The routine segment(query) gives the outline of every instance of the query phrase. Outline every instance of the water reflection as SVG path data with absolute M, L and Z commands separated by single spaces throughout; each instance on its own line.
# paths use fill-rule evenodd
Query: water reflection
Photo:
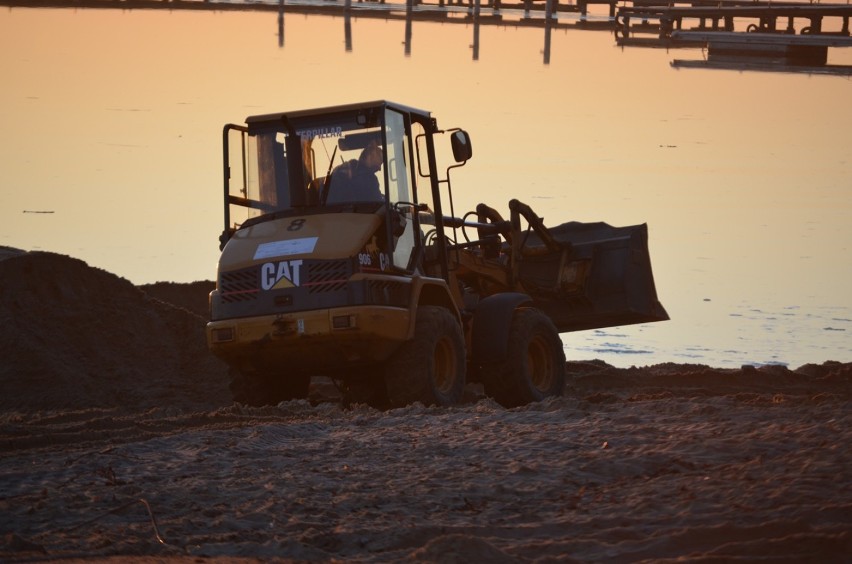
M 552 0 L 547 0 L 547 5 L 544 29 L 545 33 L 544 40 L 544 64 L 550 64 L 551 39 L 551 32 L 553 20 L 552 17 Z
M 283 48 L 285 43 L 284 38 L 284 11 L 283 7 L 284 5 L 283 0 L 280 0 L 280 6 L 278 16 L 278 44 L 279 48 Z
M 352 39 L 351 18 L 350 14 L 347 10 L 344 17 L 344 25 L 345 47 L 346 52 L 352 52 Z M 347 3 L 351 1 L 347 0 Z
M 470 0 L 465 8 L 460 1 L 457 5 L 462 11 L 445 12 L 432 9 L 423 12 L 415 9 L 420 3 L 416 0 L 406 0 L 404 11 L 404 54 L 409 57 L 412 52 L 413 24 L 415 20 L 426 22 L 457 23 L 472 26 L 472 60 L 478 61 L 480 57 L 480 26 L 497 24 L 503 27 L 541 27 L 544 32 L 542 53 L 544 65 L 550 64 L 552 31 L 554 27 L 584 27 L 588 21 L 585 4 L 580 19 L 568 24 L 559 21 L 559 15 L 554 7 L 558 5 L 558 0 L 546 0 L 543 10 L 530 10 L 531 2 L 525 2 L 522 16 L 511 8 L 502 10 L 499 0 L 489 1 L 487 4 L 491 13 L 483 17 L 481 0 Z M 352 5 L 352 0 L 345 0 L 341 11 L 334 9 L 338 4 L 326 4 L 328 15 L 337 15 L 342 12 L 344 23 L 344 43 L 346 52 L 353 52 L 352 20 L 360 17 L 371 18 L 398 19 L 398 8 L 392 4 L 381 4 L 385 9 L 376 13 L 366 12 L 361 9 L 355 10 Z M 302 6 L 287 6 L 283 0 L 278 1 L 278 44 L 282 49 L 285 45 L 284 32 L 285 13 L 289 11 L 304 14 Z
M 480 15 L 480 5 L 478 0 L 477 0 L 474 13 L 474 20 L 473 28 L 474 26 L 473 49 L 473 60 L 475 61 L 479 59 L 479 27 L 480 23 L 479 19 Z
M 408 0 L 406 6 L 405 36 L 404 44 L 405 46 L 405 56 L 408 57 L 411 55 L 412 24 L 412 1 Z

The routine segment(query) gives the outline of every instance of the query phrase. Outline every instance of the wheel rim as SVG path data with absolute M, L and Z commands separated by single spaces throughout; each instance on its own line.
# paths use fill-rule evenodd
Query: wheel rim
M 445 394 L 452 390 L 456 377 L 456 355 L 451 339 L 444 337 L 439 340 L 436 345 L 433 359 L 435 388 L 441 393 Z
M 538 390 L 544 392 L 548 391 L 552 387 L 554 380 L 554 366 L 549 345 L 544 336 L 536 335 L 529 343 L 527 350 L 527 364 L 531 384 Z

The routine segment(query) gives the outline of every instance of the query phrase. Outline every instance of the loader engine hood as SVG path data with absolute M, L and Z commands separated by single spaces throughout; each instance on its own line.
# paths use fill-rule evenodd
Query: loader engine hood
M 374 214 L 344 213 L 289 217 L 260 222 L 243 228 L 235 232 L 224 248 L 219 263 L 219 274 L 260 264 L 285 260 L 308 259 L 327 260 L 354 257 L 368 244 L 381 223 L 381 216 Z
M 352 213 L 332 213 L 316 215 L 294 216 L 264 221 L 239 229 L 226 245 L 220 259 L 217 288 L 211 295 L 211 320 L 219 320 L 361 305 L 374 305 L 406 308 L 410 298 L 410 285 L 393 279 L 379 281 L 367 275 L 383 273 L 390 259 L 375 242 L 383 233 L 381 216 L 376 214 Z

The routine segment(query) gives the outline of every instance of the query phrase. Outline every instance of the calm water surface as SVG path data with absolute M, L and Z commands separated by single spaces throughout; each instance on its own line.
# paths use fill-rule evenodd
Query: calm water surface
M 550 64 L 543 64 L 544 30 L 507 27 L 481 27 L 477 61 L 472 50 L 474 28 L 469 25 L 414 22 L 407 55 L 404 22 L 353 18 L 348 42 L 344 19 L 286 14 L 281 38 L 275 13 L 193 13 L 172 11 L 50 10 L 7 9 L 0 12 L 0 69 L 4 82 L 0 97 L 4 127 L 0 142 L 0 245 L 65 253 L 139 283 L 214 279 L 221 223 L 221 126 L 253 114 L 382 98 L 431 109 L 442 127 L 465 127 L 473 138 L 475 158 L 453 175 L 457 211 L 467 211 L 481 201 L 505 212 L 512 197 L 529 203 L 550 224 L 600 220 L 619 225 L 647 222 L 658 293 L 673 319 L 669 322 L 562 335 L 569 358 L 600 358 L 620 367 L 672 361 L 727 367 L 750 363 L 800 364 L 829 360 L 852 361 L 852 249 L 852 110 L 852 80 L 839 77 L 671 68 L 673 58 L 702 58 L 702 51 L 619 49 L 609 32 L 558 30 L 552 33 Z M 830 51 L 831 62 L 852 65 L 852 49 Z

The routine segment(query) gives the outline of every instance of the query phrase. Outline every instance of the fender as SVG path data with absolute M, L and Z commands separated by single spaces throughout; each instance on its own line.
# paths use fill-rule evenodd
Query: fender
M 462 323 L 461 315 L 452 298 L 449 288 L 444 280 L 439 278 L 424 277 L 419 275 L 414 275 L 411 280 L 412 288 L 412 304 L 416 304 L 418 307 L 424 305 L 434 305 L 447 308 L 455 317 L 460 324 Z M 417 307 L 413 308 L 406 340 L 414 337 L 416 321 L 416 313 Z
M 515 310 L 522 305 L 532 303 L 530 296 L 522 293 L 507 292 L 493 295 L 481 300 L 477 305 L 473 315 L 471 341 L 473 361 L 477 363 L 505 360 L 512 316 Z

